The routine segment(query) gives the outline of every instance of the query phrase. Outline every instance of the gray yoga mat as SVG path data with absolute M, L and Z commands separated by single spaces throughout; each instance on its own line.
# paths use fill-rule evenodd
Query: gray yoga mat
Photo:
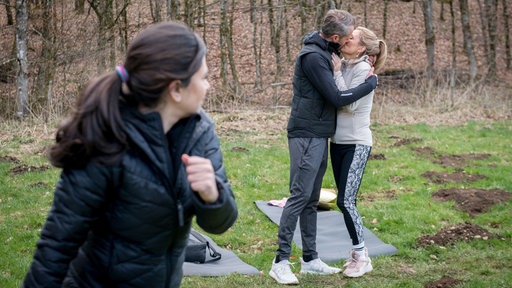
M 222 255 L 220 260 L 213 262 L 201 264 L 192 263 L 188 262 L 184 262 L 183 267 L 184 276 L 220 276 L 232 274 L 260 274 L 260 272 L 254 267 L 244 262 L 240 259 L 231 251 L 221 248 L 209 237 L 201 233 L 201 235 L 209 241 L 210 245 L 214 247 L 214 249 Z
M 317 251 L 321 260 L 331 263 L 346 259 L 348 256 L 352 247 L 352 243 L 346 227 L 342 213 L 337 210 L 333 210 L 325 211 L 319 210 L 317 221 Z M 368 249 L 369 257 L 376 257 L 382 255 L 393 255 L 398 251 L 393 245 L 384 243 L 368 229 L 364 228 L 365 245 Z M 283 208 L 270 205 L 264 201 L 255 201 L 255 203 L 260 210 L 271 219 L 274 223 L 278 225 L 282 214 Z M 302 245 L 299 225 L 297 225 L 293 240 L 298 247 L 302 250 Z

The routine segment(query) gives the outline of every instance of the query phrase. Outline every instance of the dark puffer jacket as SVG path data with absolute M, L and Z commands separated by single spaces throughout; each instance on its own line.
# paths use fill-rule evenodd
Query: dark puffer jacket
M 198 225 L 209 233 L 222 233 L 232 226 L 237 217 L 236 203 L 225 173 L 219 143 L 214 131 L 213 123 L 203 111 L 198 115 L 180 122 L 164 136 L 160 115 L 156 113 L 143 115 L 131 109 L 123 111 L 127 135 L 132 145 L 118 166 L 107 166 L 91 163 L 82 169 L 63 170 L 55 192 L 54 201 L 39 240 L 32 264 L 25 279 L 24 287 L 169 287 L 179 287 L 183 274 L 184 249 L 187 242 L 193 216 L 196 215 Z M 210 159 L 215 169 L 220 196 L 216 203 L 206 204 L 191 190 L 180 155 L 184 153 Z

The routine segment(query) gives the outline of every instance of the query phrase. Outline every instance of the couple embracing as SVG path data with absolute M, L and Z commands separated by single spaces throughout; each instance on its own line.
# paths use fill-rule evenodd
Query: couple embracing
M 269 275 L 281 284 L 299 284 L 298 280 L 290 267 L 293 234 L 299 220 L 303 247 L 300 273 L 325 274 L 333 274 L 341 272 L 340 268 L 329 266 L 320 259 L 316 250 L 317 209 L 323 177 L 326 171 L 330 138 L 331 163 L 338 191 L 337 205 L 342 212 L 353 246 L 348 257 L 343 274 L 348 277 L 359 277 L 372 270 L 371 260 L 365 247 L 362 220 L 356 206 L 356 198 L 372 145 L 372 135 L 370 129 L 370 115 L 377 78 L 373 71 L 379 72 L 387 58 L 387 45 L 371 31 L 363 27 L 356 27 L 354 17 L 348 12 L 341 10 L 328 10 L 320 30 L 312 32 L 305 37 L 303 46 L 296 59 L 293 82 L 293 93 L 292 106 L 287 128 L 290 159 L 290 196 L 287 201 L 281 217 L 278 234 L 278 247 Z

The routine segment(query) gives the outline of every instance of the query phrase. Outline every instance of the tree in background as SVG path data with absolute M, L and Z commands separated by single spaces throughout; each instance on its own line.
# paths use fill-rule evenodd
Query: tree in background
M 16 35 L 17 53 L 18 67 L 19 65 L 17 80 L 17 88 L 18 110 L 17 115 L 20 119 L 24 117 L 27 111 L 28 93 L 28 80 L 29 68 L 27 56 L 28 51 L 27 47 L 28 35 L 28 23 L 27 0 L 16 0 Z
M 476 58 L 473 49 L 473 45 L 472 36 L 469 18 L 468 1 L 466 0 L 459 0 L 459 7 L 461 15 L 462 28 L 464 43 L 464 47 L 466 55 L 468 58 L 470 69 L 469 67 L 470 73 L 470 79 L 472 83 L 477 73 L 477 67 Z
M 221 0 L 221 13 L 220 36 L 221 62 L 221 74 L 223 87 L 223 91 L 229 91 L 228 97 L 236 99 L 240 98 L 240 85 L 234 57 L 234 50 L 232 37 L 233 27 L 233 5 L 235 5 L 234 0 Z M 229 77 L 231 73 L 231 82 Z
M 497 35 L 497 0 L 485 0 L 485 14 L 487 21 L 487 27 L 489 43 L 488 71 L 488 75 L 487 75 L 490 79 L 494 79 L 496 75 L 496 57 Z
M 85 0 L 74 0 L 75 11 L 79 14 L 83 14 L 84 12 L 84 10 Z
M 30 77 L 25 83 L 34 84 L 25 99 L 30 99 L 30 108 L 19 109 L 20 98 L 12 95 L 18 91 L 14 84 L 21 63 L 15 27 L 8 24 L 15 22 L 9 15 L 15 11 L 17 0 L 0 0 L 3 27 L 1 32 L 10 40 L 3 42 L 0 63 L 0 98 L 9 115 L 27 110 L 37 114 L 42 109 L 52 105 L 42 106 L 53 82 L 55 94 L 55 105 L 65 105 L 56 113 L 65 112 L 84 83 L 96 75 L 112 69 L 127 46 L 133 33 L 156 21 L 170 19 L 187 23 L 195 32 L 201 30 L 211 52 L 210 65 L 213 85 L 208 104 L 241 104 L 255 99 L 258 104 L 279 105 L 286 103 L 291 92 L 290 79 L 290 67 L 306 33 L 317 28 L 326 11 L 332 8 L 345 9 L 362 19 L 367 14 L 367 25 L 374 29 L 381 29 L 383 35 L 390 44 L 393 53 L 414 53 L 419 60 L 404 59 L 405 66 L 412 65 L 414 71 L 425 72 L 428 77 L 437 81 L 442 80 L 442 68 L 450 69 L 450 85 L 465 85 L 464 78 L 456 78 L 468 68 L 471 81 L 475 78 L 479 69 L 491 77 L 501 67 L 511 68 L 510 44 L 507 12 L 512 0 L 459 0 L 457 6 L 453 0 L 411 0 L 389 1 L 370 0 L 358 1 L 310 0 L 221 0 L 181 0 L 87 0 L 59 1 L 49 0 L 27 1 L 28 27 L 31 39 L 24 52 L 30 69 L 25 76 Z M 424 20 L 416 29 L 423 29 L 425 42 L 415 46 L 411 46 L 422 33 L 413 34 L 414 42 L 396 35 L 396 27 L 401 25 L 408 33 L 409 27 L 405 21 Z M 450 3 L 451 29 L 434 29 L 441 17 L 434 17 L 434 13 L 449 6 L 445 5 Z M 457 47 L 463 47 L 469 63 L 457 61 Z M 392 17 L 399 9 L 412 6 L 413 10 L 412 16 L 407 10 L 400 11 L 403 18 Z M 445 53 L 434 55 L 434 47 L 452 47 Z M 454 22 L 460 14 L 461 25 L 455 27 Z M 423 8 L 423 15 L 415 15 L 416 8 Z M 470 30 L 472 21 L 478 23 L 475 31 Z M 503 8 L 503 13 L 498 13 L 497 3 Z M 464 41 L 463 46 L 459 42 L 461 31 Z M 86 61 L 93 64 L 85 66 Z M 398 70 L 402 67 L 391 67 Z
M 508 70 L 512 70 L 512 64 L 511 66 L 512 59 L 510 45 L 510 35 L 509 18 L 507 0 L 503 0 L 501 1 L 502 5 L 502 14 L 504 19 L 505 41 L 506 64 L 506 66 Z
M 42 4 L 43 15 L 40 27 L 36 27 L 37 30 L 42 40 L 42 47 L 40 52 L 39 61 L 36 63 L 37 67 L 37 73 L 33 90 L 35 94 L 32 101 L 47 107 L 49 106 L 44 104 L 48 101 L 47 91 L 51 89 L 51 85 L 56 70 L 57 54 L 58 47 L 56 47 L 56 25 L 57 23 L 54 8 L 54 1 L 48 0 Z
M 7 25 L 9 25 L 9 26 L 14 24 L 13 16 L 10 1 L 8 0 L 4 0 L 0 2 L 0 3 L 4 5 L 5 9 L 6 16 L 7 20 Z
M 433 76 L 434 69 L 435 49 L 435 36 L 434 32 L 433 9 L 433 0 L 422 0 L 423 4 L 424 25 L 425 29 L 425 43 L 427 54 L 427 64 L 426 68 L 427 76 L 430 80 Z

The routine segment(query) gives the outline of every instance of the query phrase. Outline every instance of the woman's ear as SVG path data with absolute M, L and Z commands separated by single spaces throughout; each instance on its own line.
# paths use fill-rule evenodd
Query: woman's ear
M 174 80 L 169 84 L 168 88 L 169 90 L 169 94 L 173 100 L 177 102 L 181 101 L 181 93 L 180 95 L 181 81 L 179 80 Z

